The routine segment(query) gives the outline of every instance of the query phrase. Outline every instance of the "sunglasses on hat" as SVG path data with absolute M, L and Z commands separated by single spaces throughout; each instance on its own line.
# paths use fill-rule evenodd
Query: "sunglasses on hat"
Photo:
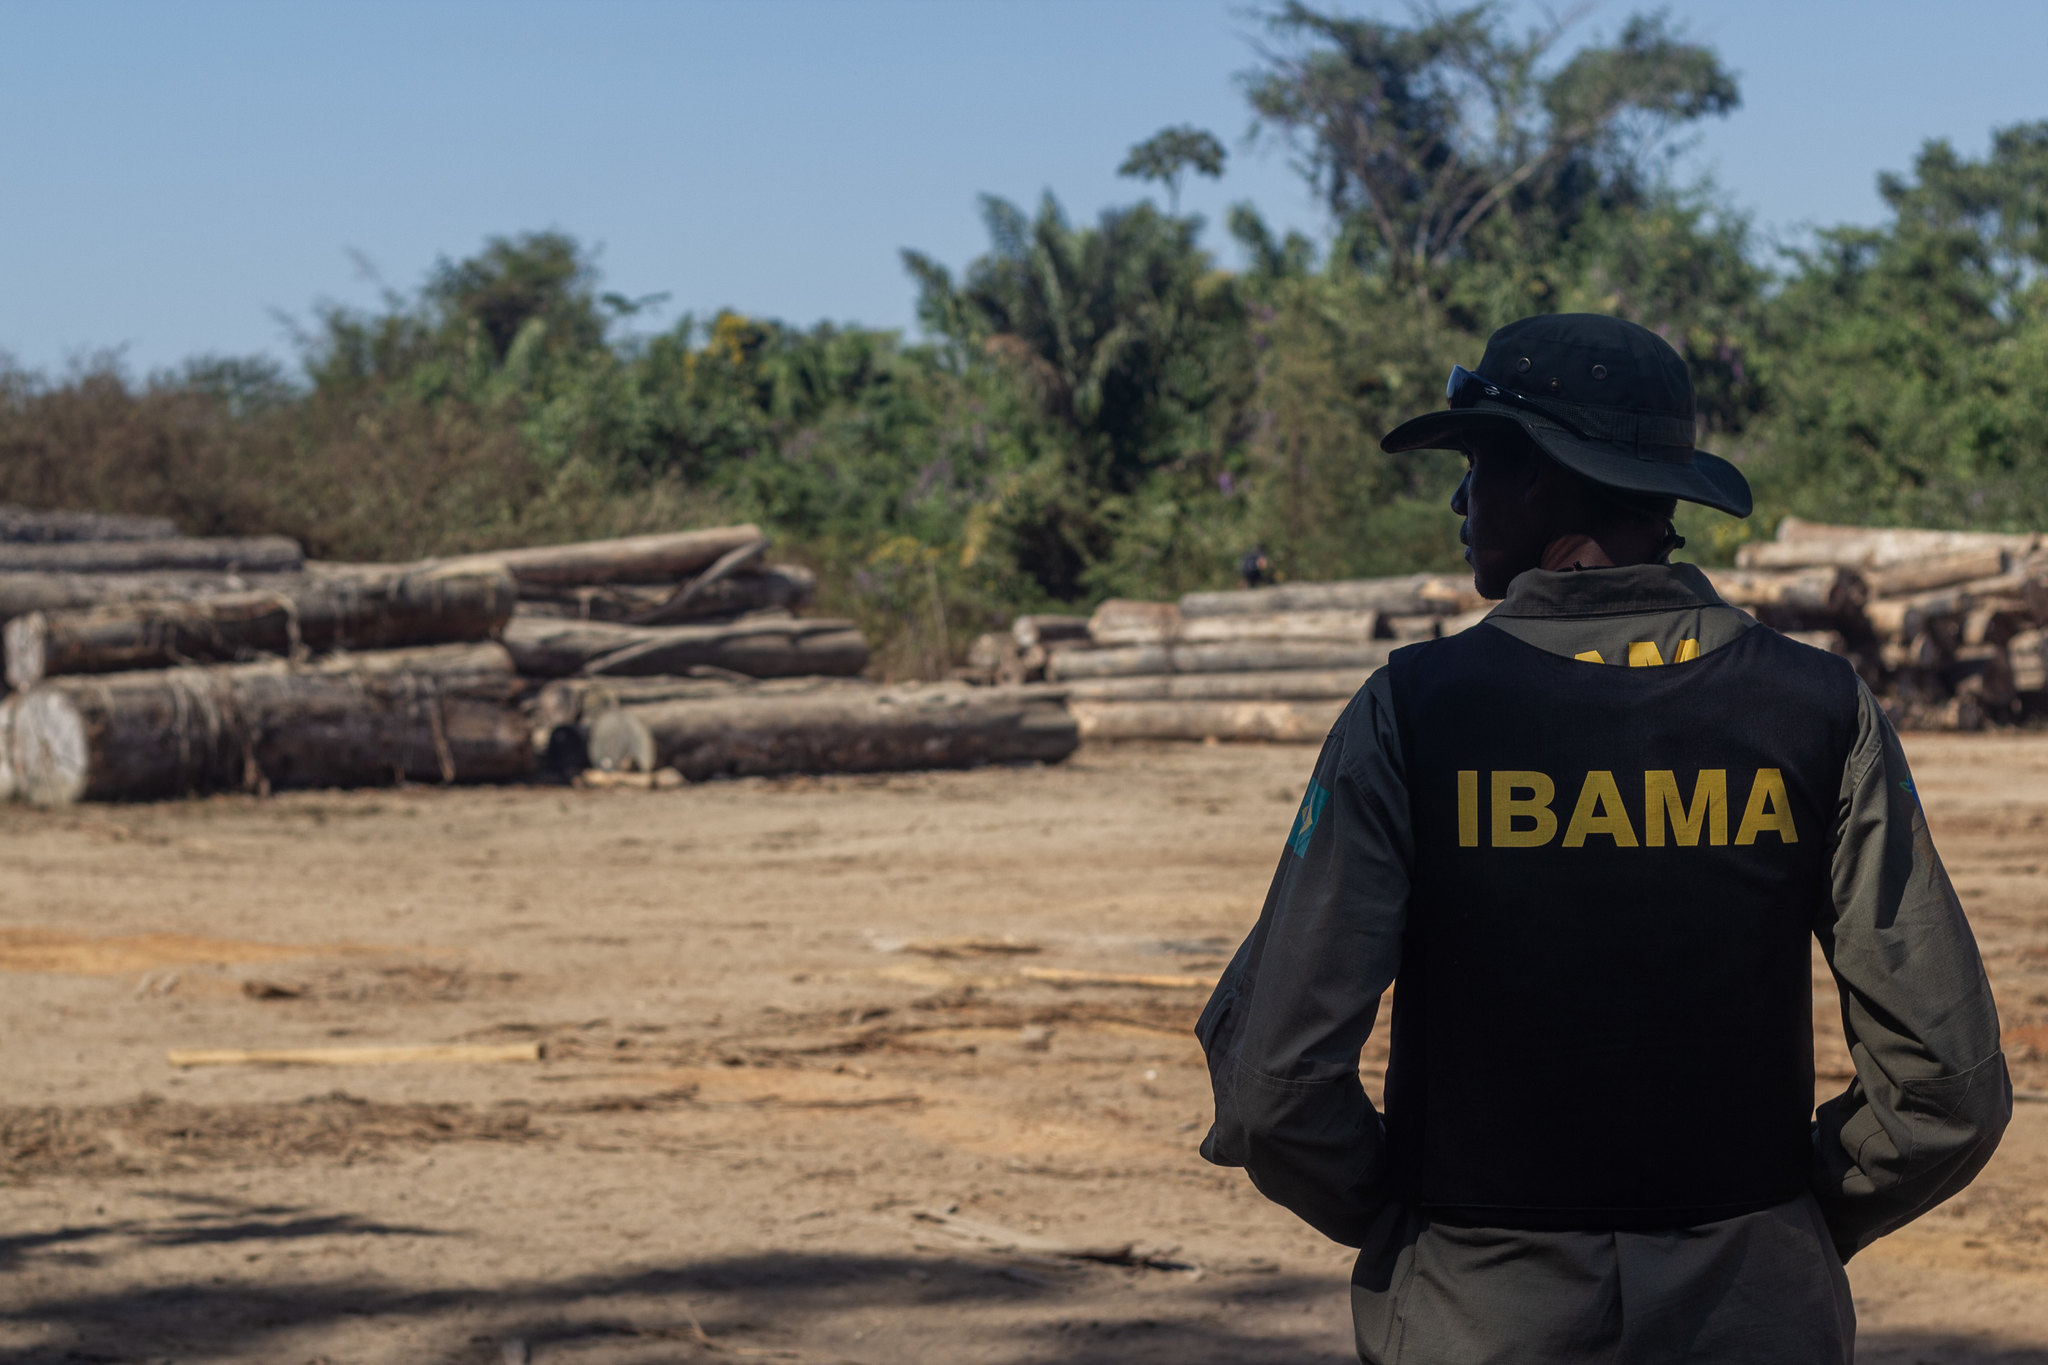
M 1451 409 L 1470 409 L 1485 398 L 1533 411 L 1577 436 L 1584 438 L 1587 434 L 1576 425 L 1533 397 L 1494 383 L 1461 365 L 1454 365 L 1446 385 L 1446 398 Z

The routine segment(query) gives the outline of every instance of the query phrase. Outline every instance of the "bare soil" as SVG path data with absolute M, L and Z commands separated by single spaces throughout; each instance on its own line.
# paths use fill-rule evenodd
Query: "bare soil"
M 1207 1114 L 1206 1075 L 1189 1031 L 1204 991 L 1256 914 L 1313 757 L 1305 747 L 1130 746 L 1087 750 L 1065 766 L 895 777 L 722 783 L 671 791 L 401 790 L 0 815 L 0 1361 L 641 1362 L 739 1357 L 800 1362 L 1342 1364 L 1350 1355 L 1347 1255 L 1194 1154 Z M 1971 1191 L 1852 1264 L 1866 1362 L 2048 1362 L 2048 1104 L 2025 1102 L 1998 1159 Z M 2020 1086 L 2048 1094 L 2048 735 L 1921 737 L 1909 744 L 1934 830 L 1987 950 Z M 172 1068 L 166 1050 L 529 1041 L 542 1044 L 539 1064 Z M 1827 994 L 1815 1011 L 1826 1071 L 1847 1071 Z M 1154 986 L 1072 984 L 1072 973 L 1138 973 Z

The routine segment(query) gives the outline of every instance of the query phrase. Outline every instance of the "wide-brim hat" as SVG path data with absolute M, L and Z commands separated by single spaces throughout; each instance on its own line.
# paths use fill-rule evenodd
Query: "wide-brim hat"
M 1696 448 L 1694 392 L 1684 359 L 1655 332 L 1622 319 L 1592 314 L 1554 314 L 1523 319 L 1499 329 L 1489 339 L 1478 369 L 1453 378 L 1461 390 L 1456 406 L 1405 421 L 1381 439 L 1382 450 L 1393 453 L 1419 449 L 1463 449 L 1466 435 L 1490 429 L 1517 428 L 1560 464 L 1598 484 L 1631 493 L 1679 498 L 1746 518 L 1754 503 L 1746 477 L 1729 461 Z

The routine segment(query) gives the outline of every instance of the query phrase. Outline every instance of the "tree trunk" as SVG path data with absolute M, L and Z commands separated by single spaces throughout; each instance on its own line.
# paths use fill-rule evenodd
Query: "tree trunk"
M 523 590 L 617 583 L 674 582 L 702 571 L 726 555 L 765 538 L 757 526 L 741 526 L 631 537 L 549 546 L 517 548 L 445 561 L 452 564 L 490 561 L 504 565 Z
M 0 571 L 11 572 L 128 574 L 174 572 L 248 573 L 293 573 L 303 568 L 303 554 L 297 542 L 282 536 L 239 538 L 205 538 L 55 543 L 0 543 Z
M 22 696 L 15 714 L 13 754 L 21 793 L 41 805 L 62 805 L 81 800 L 144 800 L 210 791 L 381 784 L 397 780 L 448 782 L 506 780 L 531 772 L 534 760 L 529 724 L 516 703 L 519 685 L 506 650 L 494 643 L 340 656 L 311 667 L 274 662 L 50 679 Z
M 638 627 L 594 622 L 573 622 L 514 616 L 503 634 L 521 673 L 538 677 L 679 675 L 701 666 L 757 677 L 777 677 L 816 674 L 850 675 L 860 672 L 868 662 L 867 644 L 850 622 L 824 619 L 745 622 L 715 626 Z
M 621 707 L 602 714 L 590 727 L 589 752 L 597 767 L 648 771 L 672 766 L 688 779 L 804 772 L 863 772 L 968 767 L 1007 762 L 1057 762 L 1071 753 L 1079 741 L 1074 721 L 1056 699 L 1018 690 L 939 684 L 920 687 L 841 688 L 797 696 L 756 696 Z
M 1180 613 L 1186 618 L 1285 611 L 1368 611 L 1399 615 L 1437 614 L 1454 615 L 1477 608 L 1485 601 L 1478 596 L 1469 577 L 1417 574 L 1397 577 L 1321 583 L 1303 583 L 1234 591 L 1188 593 L 1179 600 Z
M 249 591 L 190 599 L 116 604 L 86 610 L 26 614 L 5 625 L 6 675 L 12 686 L 25 689 L 47 676 L 168 667 L 185 662 L 226 662 L 260 656 L 480 640 L 499 632 L 509 617 L 517 594 L 511 578 L 500 569 L 462 568 L 296 580 L 289 588 Z
M 0 542 L 33 543 L 91 542 L 176 539 L 179 532 L 168 518 L 132 516 L 85 511 L 31 509 L 13 505 L 0 505 Z
M 180 599 L 244 591 L 256 585 L 290 591 L 302 581 L 297 575 L 244 575 L 216 573 L 110 574 L 80 574 L 56 572 L 0 572 L 0 622 L 35 611 L 62 611 L 86 609 L 114 603 Z
M 1069 707 L 1085 741 L 1122 740 L 1318 742 L 1324 739 L 1348 703 L 1348 698 L 1314 701 L 1072 701 Z
M 1378 612 L 1349 610 L 1295 610 L 1185 618 L 1174 603 L 1138 602 L 1113 599 L 1104 603 L 1091 618 L 1088 635 L 1097 646 L 1186 643 L 1214 643 L 1260 639 L 1290 639 L 1359 642 L 1375 638 L 1381 620 Z M 1434 623 L 1435 616 L 1419 618 Z
M 1357 669 L 1365 672 L 1383 665 L 1395 642 L 1328 642 L 1286 640 L 1208 644 L 1123 646 L 1102 649 L 1062 651 L 1048 656 L 1046 674 L 1054 681 L 1156 674 L 1246 672 L 1301 669 Z
M 1351 669 L 1149 675 L 1079 679 L 1057 686 L 1072 702 L 1153 701 L 1313 701 L 1351 698 L 1374 669 L 1362 667 Z
M 809 570 L 794 566 L 767 566 L 759 569 L 741 570 L 705 586 L 686 601 L 677 602 L 679 590 L 675 584 L 622 584 L 558 588 L 537 585 L 520 589 L 520 613 L 526 615 L 652 625 L 711 620 L 777 608 L 795 609 L 808 604 L 815 596 L 816 578 Z

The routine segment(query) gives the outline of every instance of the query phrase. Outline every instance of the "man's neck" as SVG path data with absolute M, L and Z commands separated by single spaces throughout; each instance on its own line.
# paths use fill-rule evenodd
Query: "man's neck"
M 1657 552 L 1646 545 L 1638 543 L 1639 537 L 1602 537 L 1591 533 L 1575 532 L 1555 537 L 1544 550 L 1537 567 L 1552 572 L 1629 566 L 1657 562 Z

